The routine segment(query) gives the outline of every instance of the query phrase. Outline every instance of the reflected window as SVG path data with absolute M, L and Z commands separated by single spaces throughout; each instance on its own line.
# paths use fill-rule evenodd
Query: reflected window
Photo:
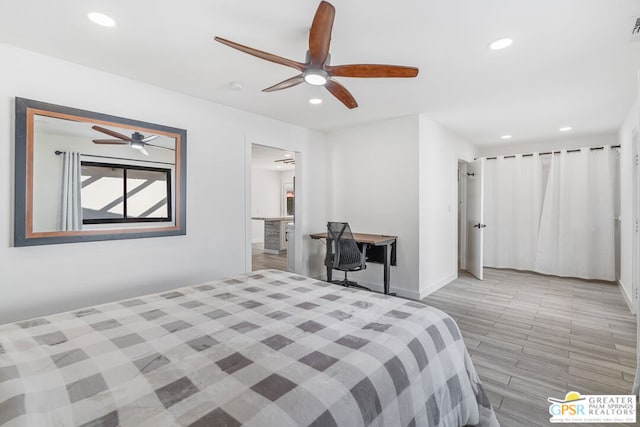
M 167 169 L 117 164 L 110 164 L 90 162 L 81 162 L 82 186 L 81 198 L 82 204 L 83 224 L 123 223 L 130 222 L 160 222 L 171 221 L 171 170 Z

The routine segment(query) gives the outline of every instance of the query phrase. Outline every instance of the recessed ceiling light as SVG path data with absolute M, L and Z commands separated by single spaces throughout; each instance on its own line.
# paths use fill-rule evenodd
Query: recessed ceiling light
M 501 136 L 501 139 L 507 140 L 512 138 L 512 135 L 505 135 Z
M 94 12 L 92 12 L 88 14 L 88 18 L 93 22 L 99 25 L 107 27 L 114 27 L 116 24 L 114 20 L 110 17 L 106 15 L 100 13 Z
M 568 132 L 572 130 L 573 128 L 570 126 L 567 126 L 559 128 L 559 131 L 562 132 Z
M 489 46 L 490 49 L 495 50 L 500 50 L 509 47 L 513 42 L 513 40 L 509 38 L 502 38 L 504 39 L 499 39 L 492 42 Z
M 315 105 L 321 104 L 323 101 L 322 99 L 318 98 L 313 98 L 309 100 L 309 103 Z
M 233 81 L 228 83 L 231 90 L 236 91 L 241 91 L 244 87 L 243 83 L 238 81 Z
M 290 158 L 288 157 L 292 157 L 292 154 L 290 153 L 285 153 L 284 156 L 285 157 Z

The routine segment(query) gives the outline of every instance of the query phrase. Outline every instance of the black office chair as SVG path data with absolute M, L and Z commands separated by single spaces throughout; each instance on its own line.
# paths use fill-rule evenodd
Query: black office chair
M 326 252 L 325 265 L 337 270 L 344 271 L 345 275 L 344 280 L 332 281 L 332 283 L 339 284 L 346 287 L 351 286 L 367 290 L 371 290 L 347 279 L 347 273 L 350 271 L 358 271 L 366 269 L 366 255 L 365 257 L 366 247 L 361 251 L 358 246 L 352 235 L 349 224 L 345 222 L 328 222 L 327 226 L 328 232 L 327 236 L 331 243 L 331 250 Z

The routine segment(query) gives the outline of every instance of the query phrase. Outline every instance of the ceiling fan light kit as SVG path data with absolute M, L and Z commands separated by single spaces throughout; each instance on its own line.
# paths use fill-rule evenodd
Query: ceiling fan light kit
M 358 64 L 333 66 L 329 65 L 331 35 L 335 14 L 335 9 L 333 5 L 325 1 L 321 1 L 314 16 L 309 37 L 309 47 L 305 64 L 259 50 L 216 36 L 215 40 L 228 46 L 259 58 L 298 70 L 300 74 L 262 90 L 267 93 L 296 86 L 304 82 L 316 86 L 325 86 L 328 91 L 348 108 L 352 109 L 358 106 L 356 100 L 346 88 L 336 81 L 333 77 L 376 78 L 405 78 L 416 77 L 419 72 L 418 68 L 404 66 L 369 64 Z
M 303 74 L 304 81 L 308 83 L 315 86 L 324 86 L 327 82 L 329 78 L 329 74 L 325 70 L 321 69 L 307 69 Z

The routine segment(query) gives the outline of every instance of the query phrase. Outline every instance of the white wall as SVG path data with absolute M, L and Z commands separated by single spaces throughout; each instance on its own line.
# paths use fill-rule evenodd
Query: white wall
M 594 147 L 606 145 L 618 145 L 618 138 L 616 132 L 607 133 L 583 136 L 573 136 L 559 137 L 555 139 L 517 142 L 507 142 L 497 145 L 479 147 L 477 157 L 488 157 L 502 155 L 506 155 L 523 154 L 535 152 L 542 152 L 555 151 L 563 149 L 575 149 L 585 147 Z
M 252 217 L 279 217 L 281 212 L 281 191 L 282 173 L 278 171 L 252 168 L 252 186 L 251 190 L 252 198 L 251 209 L 252 213 Z M 252 243 L 257 243 L 264 242 L 264 220 L 252 220 Z
M 632 137 L 634 128 L 640 130 L 639 116 L 640 116 L 638 101 L 636 101 L 630 110 L 618 134 L 619 142 L 621 146 L 620 165 L 620 201 L 621 209 L 620 213 L 621 221 L 621 235 L 620 284 L 627 297 L 627 301 L 632 301 L 632 257 L 634 226 L 632 202 L 633 198 L 633 164 Z
M 290 183 L 292 183 L 295 175 L 295 171 L 293 170 L 285 170 L 287 171 L 283 171 L 279 172 L 280 176 L 281 184 Z
M 124 78 L 9 46 L 0 44 L 0 54 L 3 64 L 0 68 L 0 227 L 0 323 L 72 309 L 88 305 L 196 283 L 245 271 L 250 259 L 250 213 L 247 209 L 250 192 L 250 141 L 299 152 L 302 168 L 297 180 L 302 196 L 297 202 L 300 231 L 306 234 L 324 227 L 324 137 L 318 133 L 263 117 L 247 113 Z M 12 248 L 13 162 L 13 99 L 17 96 L 187 129 L 187 235 L 183 236 Z M 316 249 L 298 233 L 299 249 L 296 254 L 296 270 L 304 274 L 320 270 L 319 266 L 308 264 L 302 260 L 317 260 Z
M 458 195 L 458 159 L 471 162 L 476 154 L 476 148 L 468 141 L 438 123 L 420 114 L 419 119 L 419 256 L 419 294 L 421 299 L 458 277 Z
M 325 269 L 324 264 L 325 248 L 318 244 L 317 240 L 310 239 L 309 235 L 325 229 L 328 218 L 327 193 L 328 189 L 327 182 L 325 164 L 327 158 L 326 137 L 324 133 L 310 131 L 309 136 L 309 145 L 305 153 L 296 153 L 296 197 L 295 202 L 296 224 L 296 248 L 303 248 L 295 253 L 296 268 L 301 265 L 307 267 L 300 272 L 312 277 L 319 277 Z M 305 222 L 300 221 L 304 214 Z
M 401 295 L 417 298 L 418 265 L 418 116 L 413 116 L 382 121 L 327 133 L 327 221 L 348 221 L 353 232 L 393 235 L 398 236 L 397 247 L 397 267 L 391 267 L 391 288 Z M 383 281 L 383 270 L 380 264 L 369 263 L 366 270 L 349 274 L 349 279 L 381 289 Z M 321 241 L 316 241 L 316 245 L 324 252 Z M 317 231 L 327 230 L 325 225 Z

